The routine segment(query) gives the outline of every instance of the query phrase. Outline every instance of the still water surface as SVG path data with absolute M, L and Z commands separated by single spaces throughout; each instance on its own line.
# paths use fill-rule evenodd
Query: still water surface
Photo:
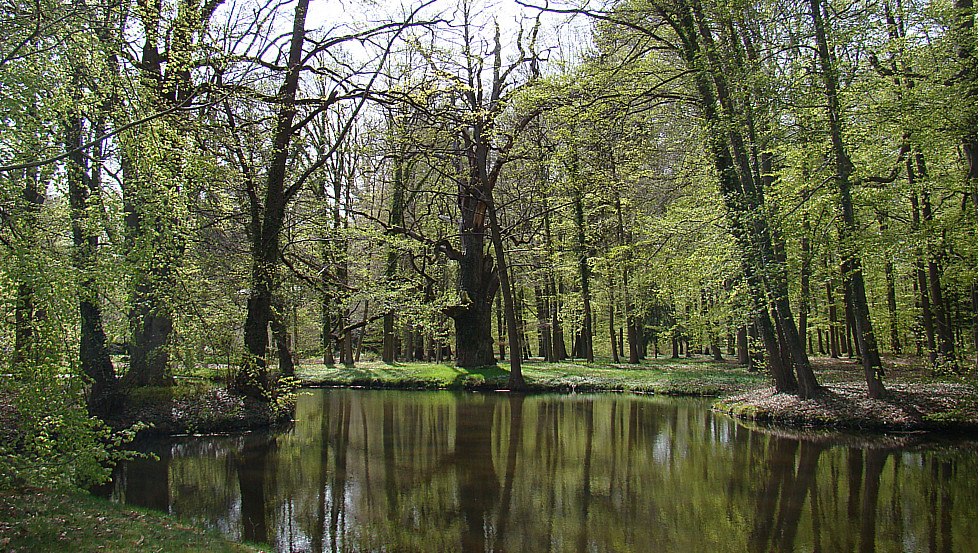
M 312 390 L 299 398 L 295 426 L 286 431 L 233 436 L 172 438 L 144 444 L 160 461 L 132 461 L 118 468 L 110 491 L 115 500 L 168 512 L 184 520 L 217 529 L 233 539 L 269 544 L 276 551 L 509 551 L 525 553 L 555 551 L 676 551 L 977 552 L 977 440 L 926 441 L 913 435 L 863 436 L 755 429 L 710 411 L 705 401 L 624 395 L 520 396 L 434 392 Z

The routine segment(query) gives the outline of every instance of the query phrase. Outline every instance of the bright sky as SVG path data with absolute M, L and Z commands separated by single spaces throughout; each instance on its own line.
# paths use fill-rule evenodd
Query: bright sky
M 331 28 L 339 25 L 360 24 L 394 19 L 408 12 L 421 3 L 402 0 L 395 2 L 364 0 L 312 0 L 308 14 L 308 28 Z M 529 31 L 539 11 L 523 7 L 513 0 L 471 0 L 475 6 L 476 20 L 488 22 L 495 18 L 500 26 L 505 45 L 513 41 L 522 20 L 525 32 Z M 539 43 L 545 47 L 558 47 L 563 53 L 559 57 L 568 57 L 570 52 L 578 53 L 589 39 L 589 23 L 581 18 L 571 22 L 567 16 L 544 14 L 542 18 L 543 23 Z M 461 0 L 437 0 L 419 16 L 458 21 Z

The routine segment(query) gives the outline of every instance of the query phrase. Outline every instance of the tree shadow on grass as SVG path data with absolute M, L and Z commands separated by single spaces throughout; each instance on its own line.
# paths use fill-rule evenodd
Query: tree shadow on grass
M 497 366 L 488 366 L 484 367 L 472 368 L 453 367 L 453 370 L 456 374 L 449 387 L 455 389 L 496 389 L 505 385 L 509 377 L 509 372 Z

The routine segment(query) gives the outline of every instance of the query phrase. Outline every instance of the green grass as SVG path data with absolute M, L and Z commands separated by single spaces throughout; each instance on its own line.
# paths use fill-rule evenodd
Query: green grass
M 575 361 L 552 363 L 537 361 L 524 362 L 522 371 L 529 388 L 533 391 L 628 391 L 683 395 L 712 396 L 730 392 L 766 382 L 766 377 L 759 373 L 751 373 L 741 366 L 698 359 L 659 359 L 645 361 L 635 366 L 598 361 L 591 364 Z M 327 367 L 312 362 L 299 365 L 296 374 L 302 385 L 341 386 L 361 386 L 375 388 L 457 389 L 487 390 L 506 387 L 510 372 L 501 366 L 475 369 L 463 369 L 447 363 L 432 363 L 414 362 L 387 364 L 380 362 L 365 362 L 350 368 L 339 366 Z
M 189 552 L 240 553 L 262 551 L 262 548 L 232 542 L 216 533 L 180 523 L 166 515 L 122 506 L 80 492 L 66 493 L 40 489 L 0 491 L 0 550 L 4 551 L 129 552 Z

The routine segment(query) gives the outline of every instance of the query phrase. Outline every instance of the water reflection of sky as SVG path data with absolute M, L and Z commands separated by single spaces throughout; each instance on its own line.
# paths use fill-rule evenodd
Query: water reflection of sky
M 977 543 L 977 453 L 975 441 L 924 442 L 921 436 L 881 436 L 755 428 L 709 411 L 705 401 L 622 395 L 533 396 L 333 390 L 318 390 L 301 398 L 294 427 L 282 433 L 172 439 L 145 445 L 162 459 L 158 462 L 134 461 L 118 470 L 112 495 L 120 501 L 167 511 L 187 521 L 215 528 L 233 539 L 270 543 L 279 551 L 625 551 L 791 551 L 974 551 Z

